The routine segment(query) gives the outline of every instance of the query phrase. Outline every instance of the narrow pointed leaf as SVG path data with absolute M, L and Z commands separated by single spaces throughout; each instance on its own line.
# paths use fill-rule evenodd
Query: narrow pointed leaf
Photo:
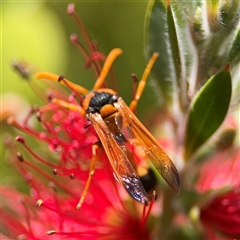
M 230 74 L 228 69 L 225 69 L 213 76 L 206 82 L 195 97 L 190 107 L 189 113 L 186 126 L 185 145 L 185 159 L 188 160 L 197 149 L 210 138 L 213 134 L 219 127 L 223 121 L 228 111 L 229 106 L 230 102 L 232 89 L 231 78 Z
M 174 67 L 173 67 L 176 79 L 179 80 L 181 73 L 181 60 L 180 55 L 179 46 L 176 29 L 175 22 L 174 22 L 172 10 L 170 4 L 168 4 L 167 7 L 167 20 L 169 39 L 170 43 L 170 47 L 172 58 L 173 63 Z M 179 83 L 178 84 L 179 86 Z
M 199 4 L 198 1 L 188 1 L 180 0 L 179 2 L 178 0 L 178 5 L 182 8 L 184 12 L 187 16 L 190 21 L 193 21 L 194 19 L 196 9 L 198 4 Z
M 179 36 L 179 31 L 186 31 L 186 21 L 187 23 L 185 12 L 176 7 L 178 14 L 174 13 L 174 8 L 171 6 L 170 1 L 165 2 L 158 0 L 150 1 L 147 9 L 145 23 L 145 51 L 147 59 L 153 52 L 157 51 L 160 55 L 152 70 L 156 81 L 162 93 L 166 99 L 172 99 L 176 92 L 181 93 L 178 97 L 181 107 L 186 101 L 186 61 L 184 60 L 183 38 Z M 180 29 L 177 24 L 179 20 L 184 27 Z M 182 32 L 182 36 L 188 35 L 183 33 Z
M 145 34 L 144 39 L 145 49 L 145 53 L 147 60 L 151 56 L 153 52 L 157 51 L 160 55 L 155 64 L 152 70 L 152 72 L 160 90 L 164 97 L 164 98 L 168 98 L 171 96 L 172 82 L 171 73 L 172 69 L 170 68 L 169 59 L 169 41 L 167 31 L 167 20 L 166 7 L 161 1 L 155 0 L 157 1 L 149 1 L 148 7 L 146 12 L 145 25 Z
M 231 48 L 230 53 L 229 51 L 228 61 L 234 65 L 239 62 L 240 62 L 240 25 L 236 33 L 236 35 Z
M 186 87 L 185 72 L 184 71 L 185 67 L 183 67 L 184 62 L 183 57 L 183 53 L 182 55 L 180 49 L 182 45 L 181 40 L 177 33 L 177 27 L 178 27 L 174 19 L 173 13 L 173 9 L 172 9 L 170 4 L 170 0 L 167 3 L 167 20 L 168 32 L 170 45 L 170 49 L 171 60 L 172 58 L 171 64 L 173 65 L 172 69 L 173 79 L 175 80 L 178 91 L 179 104 L 182 108 L 186 103 L 186 98 L 187 96 L 186 91 Z
M 209 25 L 210 30 L 211 32 L 215 32 L 218 31 L 221 26 L 220 20 L 221 20 L 220 16 L 220 12 L 221 2 L 220 0 L 211 0 L 213 1 L 208 1 L 206 2 L 207 12 L 207 18 Z
M 232 42 L 236 32 L 239 23 L 240 17 L 239 11 L 240 7 L 239 1 L 224 1 L 214 0 L 212 1 L 202 1 L 201 11 L 197 18 L 198 20 L 197 22 L 200 26 L 201 31 L 199 31 L 198 40 L 200 61 L 199 68 L 198 83 L 201 85 L 207 81 L 206 75 L 211 76 L 222 69 L 228 62 L 228 57 Z

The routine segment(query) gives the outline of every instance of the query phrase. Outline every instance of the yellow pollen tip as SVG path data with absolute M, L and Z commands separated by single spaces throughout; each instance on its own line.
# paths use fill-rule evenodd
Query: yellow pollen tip
M 35 76 L 36 79 L 46 79 L 50 80 L 55 81 L 57 82 L 59 77 L 60 76 L 49 72 L 38 72 Z

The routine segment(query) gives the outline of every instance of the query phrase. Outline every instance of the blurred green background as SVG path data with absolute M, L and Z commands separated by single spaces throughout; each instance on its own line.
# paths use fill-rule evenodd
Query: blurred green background
M 69 79 L 78 83 L 88 88 L 92 87 L 95 80 L 89 72 L 92 72 L 84 69 L 84 63 L 83 58 L 69 40 L 70 33 L 78 33 L 77 27 L 72 18 L 66 12 L 68 2 L 52 2 L 11 2 L 2 4 L 2 21 L 3 19 L 2 40 L 2 93 L 12 91 L 23 95 L 32 103 L 37 100 L 32 92 L 14 71 L 13 72 L 10 66 L 11 61 L 15 59 L 28 62 L 36 70 L 43 70 L 65 75 Z M 107 54 L 112 49 L 116 47 L 122 48 L 124 53 L 114 64 L 120 89 L 120 93 L 128 103 L 132 97 L 132 80 L 129 74 L 136 73 L 140 78 L 145 66 L 145 61 L 143 55 L 143 24 L 147 1 L 133 1 L 129 2 L 123 1 L 110 1 L 112 2 L 100 1 L 89 2 L 77 2 L 75 8 L 89 32 L 91 37 L 97 40 L 101 51 Z
M 89 89 L 92 87 L 95 81 L 91 71 L 84 68 L 84 59 L 70 41 L 69 37 L 71 33 L 75 33 L 80 34 L 72 17 L 66 13 L 67 6 L 71 2 L 59 2 L 55 1 L 45 2 L 23 2 L 6 2 L 2 3 L 2 53 L 1 95 L 2 109 L 13 109 L 19 116 L 24 117 L 30 105 L 41 105 L 42 101 L 39 98 L 12 68 L 10 63 L 14 60 L 27 62 L 31 67 L 34 72 L 39 71 L 49 71 L 58 74 L 64 74 L 66 78 L 79 84 Z M 143 52 L 143 34 L 145 13 L 148 1 L 85 1 L 75 3 L 75 9 L 81 18 L 91 37 L 97 41 L 100 49 L 105 54 L 109 53 L 112 48 L 119 47 L 123 49 L 123 54 L 118 58 L 114 64 L 119 89 L 119 93 L 129 104 L 132 98 L 132 89 L 133 81 L 130 75 L 134 73 L 140 78 L 144 70 L 146 64 Z M 150 87 L 147 87 L 139 104 L 138 111 L 138 116 L 142 119 L 149 108 L 155 101 Z M 4 117 L 2 115 L 1 134 L 1 141 L 2 143 L 2 137 L 6 132 L 10 132 L 15 137 L 18 133 L 14 132 L 12 127 L 6 124 Z M 11 170 L 1 161 L 2 176 L 7 176 L 12 174 Z M 1 143 L 1 152 L 2 159 L 4 159 L 5 151 L 4 147 Z M 9 93 L 18 94 L 18 97 L 14 95 L 9 95 Z

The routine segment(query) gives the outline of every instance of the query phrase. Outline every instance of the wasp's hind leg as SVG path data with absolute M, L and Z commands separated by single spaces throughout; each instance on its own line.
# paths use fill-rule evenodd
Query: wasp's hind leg
M 94 143 L 96 144 L 92 145 L 92 158 L 90 166 L 88 178 L 84 189 L 80 199 L 76 207 L 78 209 L 80 209 L 82 205 L 83 204 L 86 197 L 87 193 L 88 192 L 91 181 L 95 172 L 95 164 L 96 160 L 98 160 L 97 150 L 99 149 L 99 145 L 98 143 Z

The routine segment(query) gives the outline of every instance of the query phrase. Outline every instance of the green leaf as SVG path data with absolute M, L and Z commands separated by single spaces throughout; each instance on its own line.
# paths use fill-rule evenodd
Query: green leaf
M 240 25 L 237 32 L 236 30 L 236 35 L 231 48 L 230 53 L 229 51 L 228 61 L 234 65 L 239 62 L 240 62 Z
M 218 32 L 221 27 L 220 18 L 221 20 L 220 15 L 221 1 L 219 0 L 211 0 L 213 1 L 208 1 L 206 2 L 207 14 L 207 18 L 210 30 L 212 31 L 210 32 Z
M 239 24 L 240 17 L 239 13 L 240 7 L 239 1 L 223 1 L 215 0 L 213 1 L 202 1 L 202 5 L 200 9 L 197 23 L 201 31 L 198 30 L 197 40 L 199 51 L 199 60 L 198 77 L 197 82 L 201 85 L 206 82 L 207 79 L 206 76 L 211 76 L 221 70 L 228 62 L 228 57 L 237 28 Z
M 167 5 L 167 21 L 169 38 L 172 57 L 175 73 L 177 80 L 178 80 L 181 74 L 181 61 L 177 35 L 176 28 L 173 16 L 172 10 L 170 5 L 171 4 Z
M 185 144 L 185 160 L 188 160 L 197 149 L 212 136 L 212 135 L 219 127 L 223 121 L 228 111 L 229 106 L 231 97 L 232 89 L 231 77 L 228 69 L 225 69 L 213 76 L 206 82 L 195 97 L 190 107 L 189 113 L 186 126 L 186 132 L 184 146 Z
M 179 103 L 180 107 L 182 107 L 186 106 L 187 100 L 186 87 L 187 89 L 184 70 L 186 68 L 182 65 L 184 64 L 183 55 L 180 50 L 181 46 L 182 46 L 181 39 L 178 35 L 177 32 L 177 28 L 179 29 L 176 22 L 175 22 L 173 14 L 173 10 L 171 6 L 169 1 L 167 4 L 167 22 L 169 38 L 170 46 L 171 61 L 173 65 L 172 71 L 174 79 L 175 79 L 177 88 L 179 89 L 178 92 Z
M 145 52 L 146 58 L 149 59 L 153 52 L 158 52 L 160 55 L 155 64 L 152 70 L 153 75 L 156 80 L 158 87 L 165 99 L 171 96 L 172 83 L 171 70 L 169 62 L 168 41 L 169 43 L 168 35 L 166 31 L 167 29 L 167 19 L 166 6 L 160 1 L 149 1 L 148 7 L 146 12 L 145 23 L 145 28 L 144 30 L 145 34 L 144 38 Z
M 185 32 L 187 28 L 189 32 L 189 27 L 187 27 L 187 19 L 185 14 L 180 5 L 175 3 L 174 5 L 170 4 L 170 1 L 165 2 L 158 0 L 150 1 L 147 10 L 145 22 L 145 48 L 146 58 L 149 58 L 153 52 L 158 52 L 160 55 L 153 68 L 152 72 L 154 76 L 162 95 L 164 96 L 166 100 L 173 99 L 176 92 L 178 95 L 180 106 L 186 105 L 187 99 L 186 88 L 187 90 L 186 77 L 186 72 L 192 72 L 187 69 L 187 62 L 184 53 L 186 53 L 184 48 L 185 46 L 183 42 L 185 39 L 183 36 L 189 35 Z
M 178 2 L 177 0 L 179 7 L 180 5 L 188 19 L 193 22 L 194 20 L 196 10 L 199 3 L 198 2 L 200 1 L 189 1 L 179 0 Z

